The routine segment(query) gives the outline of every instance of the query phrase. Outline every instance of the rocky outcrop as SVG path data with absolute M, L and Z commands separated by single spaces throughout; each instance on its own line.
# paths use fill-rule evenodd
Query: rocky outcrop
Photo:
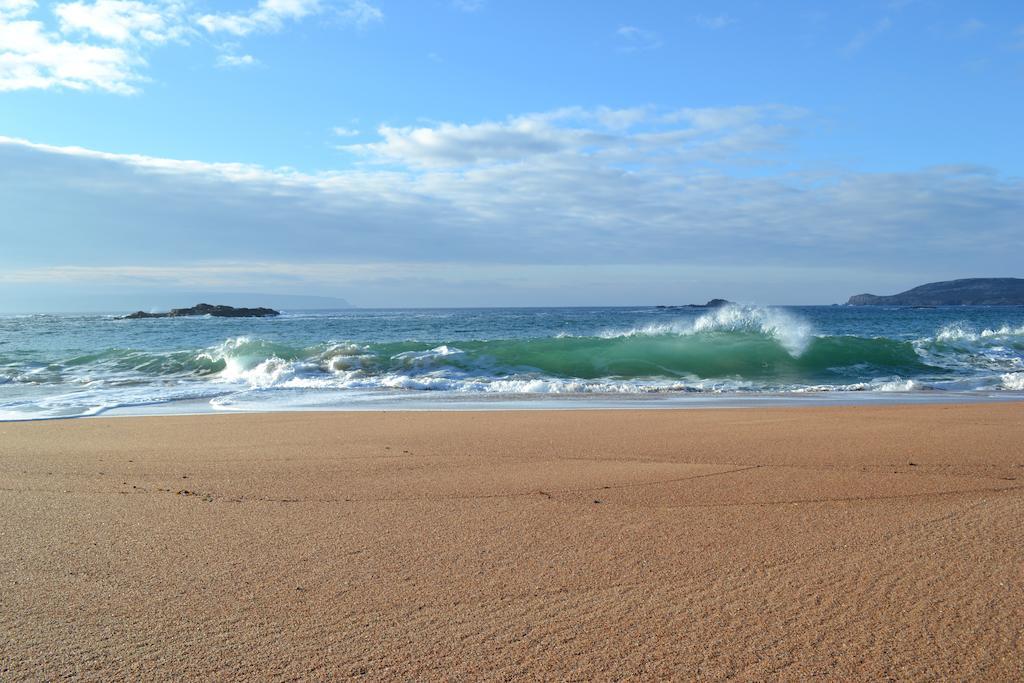
M 850 297 L 847 303 L 854 306 L 877 305 L 900 306 L 994 305 L 1024 305 L 1024 279 L 1016 278 L 972 278 L 925 284 L 898 294 L 887 296 L 879 296 L 871 294 L 861 294 Z
M 190 308 L 180 308 L 172 309 L 168 312 L 156 313 L 149 313 L 141 310 L 122 317 L 119 319 L 137 319 L 160 318 L 194 316 L 202 316 L 209 315 L 213 317 L 270 317 L 280 315 L 278 311 L 268 308 L 259 307 L 255 308 L 239 308 L 222 305 L 213 305 L 202 303 Z
M 734 302 L 718 298 L 714 298 L 703 304 L 689 304 L 687 308 L 717 308 L 733 304 Z
M 676 306 L 670 306 L 660 305 L 655 308 L 662 309 L 702 309 L 717 308 L 733 304 L 733 302 L 723 299 L 716 298 L 710 300 L 704 304 L 691 304 Z

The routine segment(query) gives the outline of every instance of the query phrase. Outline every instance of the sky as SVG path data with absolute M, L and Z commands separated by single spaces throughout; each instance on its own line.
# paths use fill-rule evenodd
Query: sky
M 106 300 L 131 309 L 184 304 L 191 293 L 339 296 L 359 306 L 519 306 L 682 304 L 718 297 L 763 304 L 827 304 L 864 292 L 890 294 L 930 281 L 967 277 L 1024 276 L 1024 2 L 909 0 L 790 1 L 276 0 L 210 2 L 186 0 L 0 1 L 0 312 L 96 309 Z

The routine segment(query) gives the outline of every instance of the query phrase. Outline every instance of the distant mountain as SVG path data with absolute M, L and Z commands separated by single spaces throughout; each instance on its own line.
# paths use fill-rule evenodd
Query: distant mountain
M 1016 278 L 971 278 L 925 284 L 895 295 L 881 296 L 870 294 L 861 294 L 850 297 L 848 305 L 940 306 L 953 305 L 1024 305 L 1024 279 Z

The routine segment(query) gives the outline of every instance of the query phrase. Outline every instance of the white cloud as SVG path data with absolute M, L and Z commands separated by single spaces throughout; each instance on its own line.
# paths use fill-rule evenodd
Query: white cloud
M 61 88 L 77 90 L 97 89 L 119 94 L 130 94 L 136 92 L 135 83 L 143 79 L 137 70 L 146 64 L 138 51 L 120 46 L 96 45 L 84 42 L 69 41 L 56 34 L 46 30 L 41 22 L 21 19 L 7 20 L 0 16 L 0 91 Z
M 476 12 L 483 8 L 485 4 L 485 0 L 452 0 L 451 5 L 457 9 L 466 12 Z
M 854 54 L 860 51 L 877 38 L 891 29 L 892 23 L 888 17 L 883 17 L 872 27 L 858 32 L 847 44 L 842 51 L 849 56 Z
M 250 165 L 126 155 L 0 139 L 0 203 L 5 209 L 5 238 L 0 270 L 27 279 L 59 264 L 80 269 L 74 276 L 87 280 L 93 268 L 144 268 L 154 280 L 172 281 L 174 269 L 214 258 L 228 259 L 258 276 L 262 269 L 300 289 L 312 282 L 374 280 L 374 287 L 422 291 L 456 277 L 488 281 L 487 272 L 502 272 L 509 288 L 523 290 L 543 274 L 549 292 L 562 279 L 600 272 L 631 264 L 618 275 L 650 279 L 649 288 L 673 272 L 781 273 L 784 268 L 816 273 L 827 281 L 827 272 L 929 273 L 1016 272 L 1024 204 L 1024 182 L 979 168 L 954 166 L 895 173 L 796 172 L 785 162 L 760 166 L 754 174 L 732 165 L 786 139 L 775 129 L 796 126 L 799 111 L 773 105 L 634 114 L 627 128 L 611 128 L 600 121 L 610 110 L 571 108 L 480 124 L 449 123 L 417 128 L 385 128 L 380 141 L 359 148 L 375 162 L 344 170 L 312 173 Z M 220 264 L 207 277 L 242 276 Z
M 598 120 L 600 124 L 606 128 L 614 130 L 624 130 L 642 122 L 648 117 L 651 107 L 636 107 L 621 109 L 613 109 L 606 107 L 600 107 L 594 113 L 594 117 Z
M 704 28 L 715 30 L 724 28 L 732 24 L 737 23 L 735 19 L 726 14 L 720 14 L 711 16 L 699 15 L 695 17 L 695 21 Z
M 0 91 L 43 89 L 98 90 L 124 95 L 137 92 L 138 84 L 145 80 L 141 71 L 146 65 L 144 51 L 150 46 L 184 38 L 189 32 L 183 17 L 184 5 L 178 0 L 148 3 L 135 0 L 100 0 L 90 3 L 80 1 L 56 4 L 52 9 L 58 27 L 50 29 L 42 21 L 30 17 L 37 8 L 37 3 L 24 0 L 0 0 Z
M 12 18 L 23 17 L 30 13 L 37 5 L 37 0 L 0 0 L 0 21 L 5 17 Z
M 384 140 L 379 142 L 345 146 L 344 150 L 387 161 L 397 161 L 416 166 L 442 166 L 501 161 L 515 161 L 533 155 L 555 153 L 579 144 L 573 139 L 586 132 L 557 128 L 544 121 L 529 117 L 518 117 L 505 122 L 467 125 L 444 123 L 434 127 L 400 128 L 382 126 L 377 130 Z
M 184 23 L 185 4 L 176 0 L 167 0 L 163 2 L 148 3 L 135 0 L 97 0 L 91 3 L 79 1 L 55 5 L 53 12 L 59 20 L 60 31 L 65 34 L 81 33 L 116 43 L 143 42 L 158 44 L 182 38 L 190 31 Z
M 216 61 L 217 66 L 223 68 L 241 68 L 253 66 L 259 64 L 259 61 L 251 55 L 247 54 L 240 55 L 230 54 L 221 54 Z
M 343 127 L 333 127 L 332 132 L 335 136 L 342 137 L 354 137 L 359 135 L 360 131 L 356 129 Z
M 971 18 L 960 25 L 959 30 L 960 34 L 964 36 L 971 36 L 983 30 L 987 26 L 984 22 L 975 18 Z
M 374 22 L 382 21 L 384 16 L 382 11 L 365 0 L 349 0 L 347 6 L 337 11 L 340 17 L 344 20 L 352 24 L 361 29 Z
M 152 48 L 172 42 L 184 43 L 197 34 L 197 25 L 211 33 L 221 32 L 241 36 L 256 32 L 273 32 L 281 29 L 285 23 L 316 14 L 332 13 L 349 25 L 362 27 L 383 17 L 381 11 L 364 0 L 348 0 L 340 8 L 313 0 L 263 0 L 249 13 L 188 16 L 189 0 L 76 0 L 54 4 L 50 13 L 41 12 L 36 0 L 0 0 L 0 92 L 33 89 L 97 90 L 124 95 L 136 93 L 145 80 L 146 56 Z M 238 45 L 220 48 L 223 53 L 214 62 L 222 68 L 253 66 L 259 62 L 252 55 L 241 53 Z
M 280 30 L 286 21 L 301 19 L 309 15 L 318 13 L 323 9 L 319 0 L 261 0 L 255 9 L 245 13 L 227 14 L 208 14 L 197 18 L 197 23 L 211 33 L 224 32 L 239 36 L 244 36 L 254 32 L 272 32 Z
M 643 165 L 719 160 L 769 149 L 788 134 L 790 124 L 804 113 L 797 108 L 774 106 L 686 109 L 658 115 L 651 107 L 616 109 L 603 107 L 592 110 L 572 108 L 513 117 L 504 121 L 469 124 L 441 123 L 427 127 L 379 127 L 381 141 L 343 146 L 344 150 L 370 160 L 426 168 L 459 167 L 480 164 L 519 163 L 538 158 L 595 158 L 605 163 Z
M 209 14 L 201 16 L 195 21 L 210 33 L 223 32 L 238 36 L 243 36 L 259 32 L 275 32 L 281 30 L 287 22 L 300 20 L 308 16 L 324 13 L 333 7 L 318 0 L 260 0 L 259 4 L 249 12 L 228 14 Z M 343 7 L 336 10 L 337 14 L 345 21 L 361 28 L 383 18 L 382 11 L 364 0 L 348 0 Z
M 659 49 L 663 44 L 659 35 L 655 32 L 633 26 L 620 26 L 615 33 L 619 41 L 618 49 L 623 52 L 633 52 Z

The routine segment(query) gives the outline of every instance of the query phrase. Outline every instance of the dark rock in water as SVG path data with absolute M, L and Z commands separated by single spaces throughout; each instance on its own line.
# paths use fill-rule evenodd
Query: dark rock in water
M 717 308 L 733 304 L 733 302 L 724 299 L 714 298 L 703 304 L 689 304 L 682 307 L 685 308 Z
M 239 308 L 222 305 L 213 305 L 202 303 L 190 308 L 179 308 L 163 313 L 148 313 L 141 310 L 118 319 L 136 319 L 159 318 L 194 316 L 202 316 L 209 315 L 213 317 L 270 317 L 280 315 L 278 311 L 268 308 L 261 307 L 255 308 Z
M 870 294 L 861 294 L 850 297 L 847 303 L 855 306 L 876 305 L 926 307 L 933 306 L 966 305 L 1024 305 L 1024 279 L 1016 278 L 972 278 L 926 284 L 895 295 L 887 296 L 878 296 Z
M 715 298 L 710 300 L 704 304 L 668 305 L 670 306 L 662 305 L 655 306 L 659 309 L 701 309 L 718 308 L 735 303 L 727 300 Z

